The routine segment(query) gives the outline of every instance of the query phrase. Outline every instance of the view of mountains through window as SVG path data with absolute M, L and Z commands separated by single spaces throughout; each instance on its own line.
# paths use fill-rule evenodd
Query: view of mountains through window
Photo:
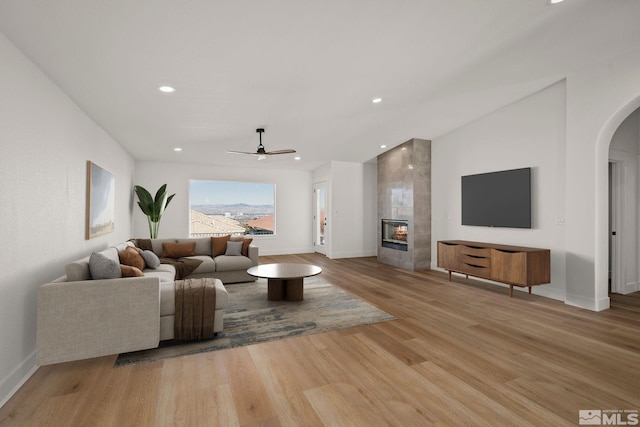
M 202 237 L 224 235 L 228 234 L 235 235 L 254 235 L 275 234 L 275 184 L 222 181 L 191 180 L 189 184 L 190 232 L 190 237 Z

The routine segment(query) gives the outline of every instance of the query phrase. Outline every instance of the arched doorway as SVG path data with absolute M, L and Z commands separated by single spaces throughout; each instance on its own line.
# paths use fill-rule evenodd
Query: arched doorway
M 609 225 L 609 249 L 610 293 L 627 294 L 638 290 L 638 237 L 639 233 L 638 224 L 638 157 L 640 153 L 640 109 L 636 109 L 622 122 L 613 135 L 609 150 Z
M 609 150 L 613 136 L 624 120 L 640 107 L 640 95 L 614 113 L 602 129 L 597 139 L 596 146 L 595 182 L 596 188 L 595 194 L 596 224 L 595 249 L 595 279 L 596 283 L 595 296 L 596 300 L 607 298 L 609 290 L 609 173 Z

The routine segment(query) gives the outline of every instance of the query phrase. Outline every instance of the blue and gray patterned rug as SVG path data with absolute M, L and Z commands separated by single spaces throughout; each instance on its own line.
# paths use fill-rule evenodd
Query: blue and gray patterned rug
M 373 306 L 365 301 L 326 282 L 320 277 L 305 278 L 304 291 L 304 300 L 299 302 L 267 301 L 267 282 L 264 278 L 254 282 L 226 285 L 229 296 L 229 305 L 224 316 L 224 331 L 211 340 L 191 342 L 163 341 L 158 348 L 119 355 L 116 361 L 116 367 L 133 363 L 148 362 L 162 359 L 243 346 L 268 341 L 335 330 L 396 319 L 395 317 Z

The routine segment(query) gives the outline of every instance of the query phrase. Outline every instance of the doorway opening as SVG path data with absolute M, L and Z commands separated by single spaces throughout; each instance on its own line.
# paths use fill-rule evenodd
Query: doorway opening
M 620 200 L 619 181 L 620 169 L 617 162 L 610 160 L 608 173 L 609 179 L 609 233 L 608 246 L 609 250 L 608 259 L 608 293 L 617 293 L 619 286 L 618 280 L 620 276 L 619 272 L 620 266 L 618 254 L 619 250 L 618 245 L 619 239 L 617 238 L 619 219 L 618 215 L 620 211 L 619 204 Z
M 326 255 L 327 251 L 327 235 L 328 219 L 326 214 L 327 198 L 326 182 L 322 181 L 314 184 L 313 190 L 314 194 L 313 201 L 313 213 L 314 217 L 313 220 L 314 228 L 313 237 L 314 251 Z
M 625 118 L 613 132 L 609 147 L 608 170 L 608 266 L 607 295 L 616 294 L 628 294 L 638 291 L 639 277 L 638 260 L 640 256 L 638 249 L 640 230 L 638 223 L 638 163 L 640 152 L 640 109 L 636 109 Z

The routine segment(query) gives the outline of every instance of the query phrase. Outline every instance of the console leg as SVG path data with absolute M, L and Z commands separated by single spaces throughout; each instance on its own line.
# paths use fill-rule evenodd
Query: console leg
M 513 285 L 509 285 L 510 287 L 510 298 L 512 298 L 513 294 Z
M 533 293 L 532 292 L 532 288 L 533 287 L 529 286 L 528 289 L 529 294 Z
M 451 271 L 448 271 L 448 275 L 449 281 L 451 281 L 451 277 L 452 275 Z

